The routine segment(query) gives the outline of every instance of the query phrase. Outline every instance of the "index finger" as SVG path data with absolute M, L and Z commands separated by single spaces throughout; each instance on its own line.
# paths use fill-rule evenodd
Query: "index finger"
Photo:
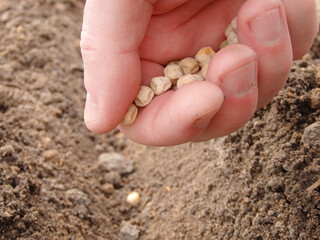
M 120 123 L 128 108 L 139 89 L 141 76 L 141 67 L 138 49 L 143 37 L 153 10 L 153 5 L 156 0 L 87 0 L 84 11 L 83 24 L 80 44 L 84 67 L 84 81 L 87 92 L 87 98 L 84 116 L 87 127 L 92 131 L 98 133 L 104 133 L 112 130 Z

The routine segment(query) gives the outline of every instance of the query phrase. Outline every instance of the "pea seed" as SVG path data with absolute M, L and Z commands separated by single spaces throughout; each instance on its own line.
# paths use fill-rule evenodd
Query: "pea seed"
M 183 71 L 184 74 L 192 74 L 196 73 L 199 69 L 199 65 L 197 61 L 193 58 L 190 57 L 186 58 L 180 61 L 179 65 Z
M 138 109 L 136 105 L 132 104 L 131 104 L 122 122 L 122 124 L 127 125 L 132 125 L 136 119 L 138 113 Z
M 150 103 L 154 96 L 154 93 L 152 89 L 146 86 L 141 86 L 139 91 L 135 99 L 135 104 L 139 107 L 144 107 L 146 106 Z
M 155 95 L 160 95 L 162 94 L 171 88 L 172 84 L 170 79 L 167 77 L 155 77 L 151 79 L 150 85 L 152 90 L 154 91 Z

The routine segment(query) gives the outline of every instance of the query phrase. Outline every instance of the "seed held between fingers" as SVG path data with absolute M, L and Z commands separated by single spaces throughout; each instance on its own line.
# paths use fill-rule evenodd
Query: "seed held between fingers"
M 209 63 L 205 64 L 202 68 L 201 73 L 203 78 L 206 79 L 207 70 L 208 70 Z
M 181 88 L 183 86 L 192 82 L 193 82 L 197 81 L 195 77 L 194 76 L 190 74 L 187 74 L 179 78 L 179 80 L 177 82 L 177 89 Z
M 145 86 L 141 86 L 133 105 L 132 103 L 122 122 L 124 125 L 132 125 L 136 119 L 138 112 L 138 107 L 145 107 L 150 103 L 155 95 L 159 95 L 169 90 L 176 90 L 187 84 L 197 81 L 201 81 L 205 80 L 210 62 L 215 53 L 211 47 L 203 47 L 198 52 L 194 58 L 188 57 L 180 61 L 176 60 L 169 62 L 165 67 L 163 72 L 164 76 L 153 77 L 150 82 L 150 87 Z M 221 43 L 220 48 L 221 49 L 229 45 L 238 43 L 237 32 L 237 18 L 234 18 L 225 31 L 227 39 Z M 136 197 L 138 195 L 134 193 Z
M 196 81 L 201 81 L 205 80 L 202 75 L 202 71 L 201 73 L 193 74 L 192 75 Z
M 131 104 L 122 122 L 122 124 L 127 125 L 132 125 L 136 119 L 138 112 L 138 107 L 136 105 L 132 104 Z
M 238 38 L 236 32 L 232 31 L 229 35 L 227 39 L 228 40 L 228 44 L 230 45 L 239 43 L 238 42 Z
M 135 104 L 139 107 L 144 107 L 146 106 L 150 103 L 154 96 L 154 93 L 152 89 L 146 86 L 141 86 L 139 91 L 135 99 Z
M 234 30 L 231 24 L 226 28 L 225 33 L 225 37 L 228 37 L 230 33 Z
M 213 57 L 215 53 L 212 49 L 211 47 L 204 47 L 200 49 L 196 55 L 195 58 L 199 63 L 200 67 L 202 67 L 211 60 L 212 56 Z
M 180 78 L 183 74 L 183 72 L 180 66 L 176 64 L 171 64 L 167 66 L 166 66 L 164 70 L 164 73 L 165 77 L 169 78 L 170 79 L 172 83 L 176 82 L 176 80 Z
M 184 74 L 193 74 L 198 72 L 199 68 L 199 63 L 193 58 L 189 57 L 180 61 L 179 65 L 183 71 Z
M 155 95 L 160 95 L 162 94 L 171 88 L 172 84 L 170 79 L 167 77 L 155 77 L 151 79 L 150 85 L 152 90 L 154 91 Z

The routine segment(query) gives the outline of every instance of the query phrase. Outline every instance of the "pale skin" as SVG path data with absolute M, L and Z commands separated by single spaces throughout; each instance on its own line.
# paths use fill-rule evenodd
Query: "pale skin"
M 87 0 L 84 12 L 83 30 L 81 36 L 81 47 L 84 64 L 84 81 L 88 95 L 84 114 L 86 126 L 95 133 L 106 133 L 117 127 L 129 138 L 142 144 L 161 146 L 175 145 L 192 141 L 203 141 L 226 135 L 242 127 L 252 116 L 257 109 L 268 104 L 284 85 L 290 71 L 292 60 L 302 57 L 310 48 L 319 28 L 314 0 L 167 0 Z M 154 98 L 150 105 L 140 110 L 137 120 L 131 127 L 120 124 L 125 114 L 136 95 L 141 85 L 148 85 L 152 77 L 163 75 L 163 66 L 171 60 L 194 56 L 201 47 L 211 46 L 217 51 L 224 38 L 224 30 L 236 15 L 238 20 L 238 37 L 240 44 L 229 46 L 218 52 L 213 58 L 209 66 L 206 80 L 189 84 L 176 91 L 170 91 Z

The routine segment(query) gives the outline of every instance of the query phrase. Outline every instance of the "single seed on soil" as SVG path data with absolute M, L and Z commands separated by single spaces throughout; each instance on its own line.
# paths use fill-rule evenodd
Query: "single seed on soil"
M 203 78 L 206 79 L 207 70 L 208 70 L 209 63 L 208 63 L 202 67 L 201 73 Z
M 229 35 L 227 39 L 228 40 L 228 44 L 230 45 L 239 43 L 238 42 L 238 38 L 236 32 L 232 31 Z
M 183 86 L 192 82 L 193 82 L 197 81 L 195 77 L 194 76 L 190 74 L 187 74 L 179 78 L 179 80 L 177 82 L 177 89 L 181 88 Z
M 135 104 L 139 107 L 144 107 L 146 106 L 150 103 L 154 96 L 154 93 L 152 89 L 146 86 L 141 86 L 139 91 L 135 99 Z
M 139 205 L 140 201 L 140 194 L 137 192 L 130 192 L 132 193 L 128 194 L 126 199 L 127 203 L 129 203 L 131 206 L 136 207 Z
M 222 42 L 220 46 L 220 50 L 221 49 L 225 47 L 228 46 L 228 41 L 226 40 Z
M 199 64 L 201 67 L 205 65 L 205 64 L 209 62 L 214 55 L 215 53 L 212 49 L 211 47 L 204 47 L 200 49 L 196 55 L 195 58 L 199 63 Z
M 199 65 L 197 61 L 193 58 L 189 57 L 182 60 L 181 60 L 179 65 L 183 71 L 184 74 L 192 74 L 197 73 L 199 69 Z
M 122 122 L 122 124 L 127 125 L 132 125 L 136 119 L 138 113 L 138 109 L 136 105 L 132 104 L 131 104 Z
M 159 95 L 162 94 L 171 88 L 172 84 L 170 79 L 167 77 L 155 77 L 151 79 L 150 86 L 153 91 L 154 91 L 155 95 Z M 174 66 L 173 64 L 172 66 Z
M 176 80 L 180 78 L 183 74 L 183 72 L 179 65 L 175 64 L 171 64 L 167 66 L 166 66 L 164 70 L 164 73 L 165 77 L 169 78 L 170 79 L 172 83 L 176 82 Z

